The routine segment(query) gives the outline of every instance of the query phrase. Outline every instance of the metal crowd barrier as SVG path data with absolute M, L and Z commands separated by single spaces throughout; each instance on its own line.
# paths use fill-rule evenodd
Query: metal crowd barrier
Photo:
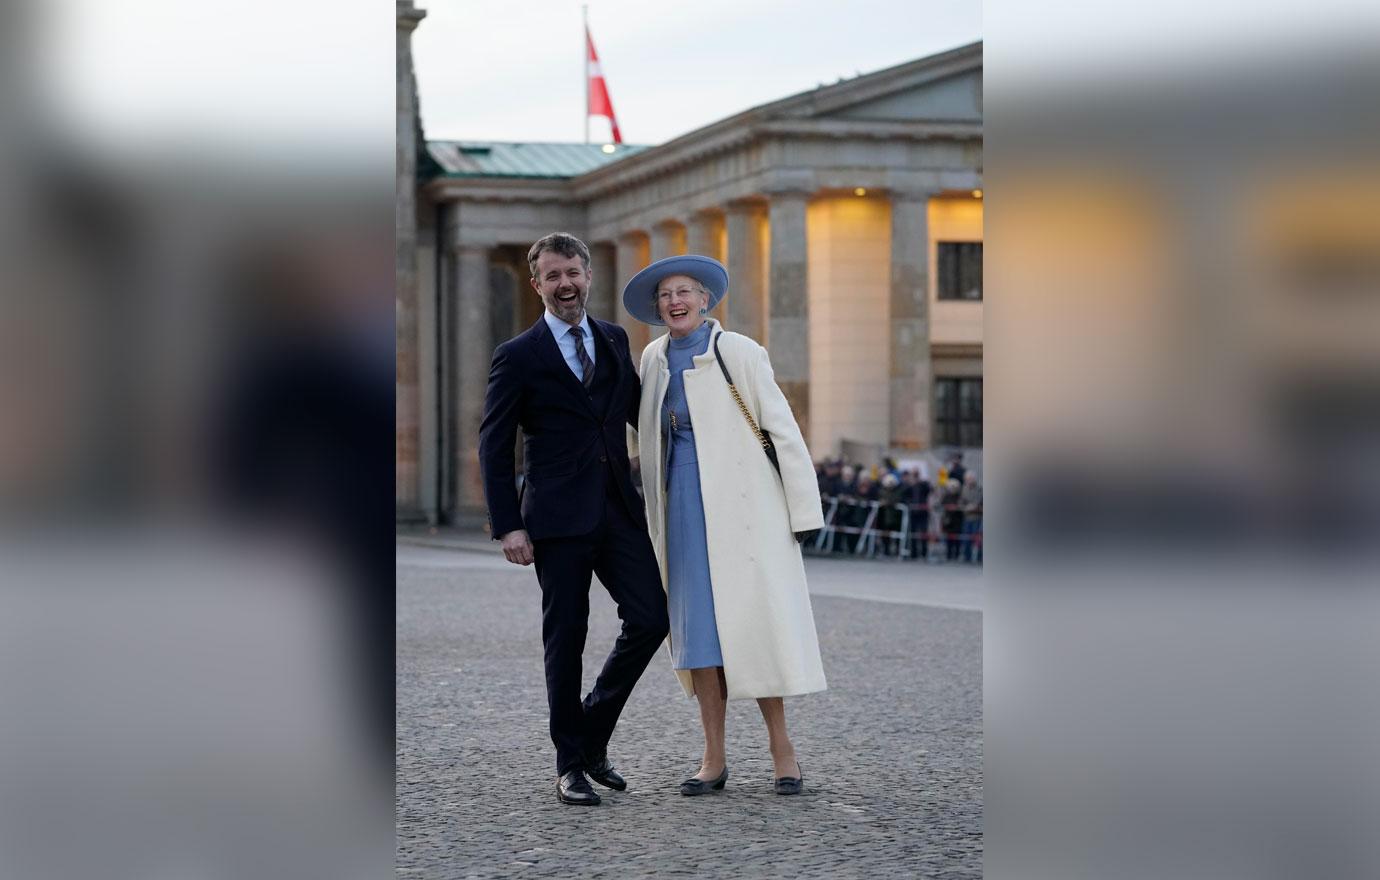
M 982 550 L 982 530 L 966 536 L 961 531 L 949 533 L 929 530 L 931 511 L 927 506 L 901 504 L 885 505 L 878 501 L 867 501 L 844 496 L 823 496 L 825 522 L 819 533 L 807 549 L 815 555 L 845 555 L 868 558 L 880 555 L 900 561 L 917 558 L 917 544 L 923 544 L 926 560 L 938 554 L 940 558 L 950 558 L 949 547 L 957 545 L 960 559 L 964 551 L 965 537 L 972 541 L 974 561 L 980 561 Z M 900 520 L 895 529 L 884 529 L 879 526 L 879 514 L 888 508 L 899 512 Z M 911 528 L 913 513 L 916 519 L 923 517 L 927 527 L 917 532 Z M 957 505 L 947 505 L 943 511 L 957 511 Z

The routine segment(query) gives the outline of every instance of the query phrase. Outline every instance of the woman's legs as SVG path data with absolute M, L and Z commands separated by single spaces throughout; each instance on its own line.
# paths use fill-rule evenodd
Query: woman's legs
M 701 768 L 695 777 L 704 781 L 717 778 L 725 767 L 725 736 L 726 686 L 722 667 L 703 667 L 689 670 L 699 706 L 705 739 L 705 745 Z
M 759 698 L 757 702 L 767 726 L 769 737 L 769 746 L 774 765 L 775 777 L 799 777 L 800 772 L 793 745 L 787 732 L 783 698 L 778 697 Z

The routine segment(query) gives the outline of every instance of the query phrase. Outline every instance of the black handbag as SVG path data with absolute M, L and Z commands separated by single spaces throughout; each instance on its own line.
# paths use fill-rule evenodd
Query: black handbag
M 747 408 L 736 387 L 719 352 L 718 345 L 719 336 L 723 334 L 715 335 L 713 346 L 716 359 L 722 371 L 729 388 L 730 392 L 751 429 L 761 444 L 765 454 L 780 477 L 780 467 L 775 446 L 769 434 L 761 430 Z

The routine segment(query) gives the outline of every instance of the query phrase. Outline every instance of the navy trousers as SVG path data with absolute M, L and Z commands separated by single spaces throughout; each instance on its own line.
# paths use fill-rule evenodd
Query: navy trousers
M 550 714 L 550 734 L 556 749 L 558 775 L 583 767 L 586 758 L 603 753 L 631 691 L 668 634 L 668 616 L 659 571 L 647 532 L 629 516 L 622 498 L 606 492 L 603 517 L 594 532 L 580 536 L 534 541 L 534 562 L 542 593 L 544 659 Z M 582 658 L 588 628 L 590 575 L 597 574 L 617 606 L 622 629 L 590 693 L 581 700 Z

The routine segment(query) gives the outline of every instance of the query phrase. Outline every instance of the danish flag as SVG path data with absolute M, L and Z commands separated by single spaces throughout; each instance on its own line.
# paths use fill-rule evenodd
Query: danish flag
M 622 140 L 610 96 L 588 28 L 586 26 L 588 95 L 587 116 L 603 116 L 609 119 L 614 144 L 621 144 Z

